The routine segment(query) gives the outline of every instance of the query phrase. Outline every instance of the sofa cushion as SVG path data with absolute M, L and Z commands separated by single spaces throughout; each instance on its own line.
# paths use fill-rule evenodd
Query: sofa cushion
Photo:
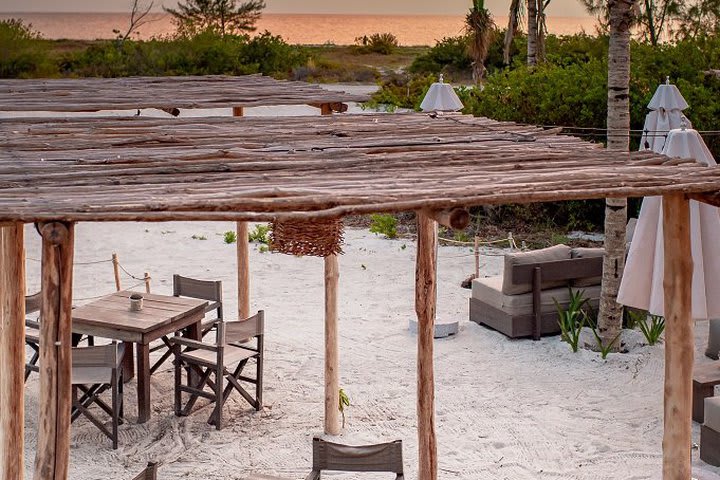
M 571 258 L 586 258 L 603 257 L 605 252 L 603 248 L 588 248 L 578 247 L 571 250 Z M 574 287 L 586 287 L 600 285 L 602 281 L 602 276 L 598 276 L 596 277 L 592 277 L 577 279 L 575 279 L 571 282 Z
M 527 293 L 519 295 L 507 295 L 502 292 L 503 280 L 502 276 L 474 279 L 472 283 L 472 297 L 512 316 L 527 315 L 531 314 L 533 302 L 532 293 Z M 567 286 L 557 288 L 541 291 L 541 313 L 556 312 L 555 299 L 564 307 L 570 302 L 569 291 Z M 593 308 L 597 306 L 600 295 L 600 286 L 594 286 L 584 289 L 584 298 L 588 298 Z
M 704 399 L 704 425 L 720 433 L 720 396 L 714 396 L 712 397 L 708 397 Z
M 517 265 L 533 264 L 537 263 L 564 260 L 571 258 L 571 250 L 569 246 L 565 245 L 558 245 L 548 248 L 527 252 L 511 253 L 505 254 L 504 259 L 504 271 L 503 275 L 502 292 L 507 295 L 517 295 L 527 293 L 532 291 L 532 284 L 513 284 L 512 273 L 513 267 Z M 554 282 L 542 282 L 541 289 L 543 290 L 555 288 L 568 285 L 564 281 Z

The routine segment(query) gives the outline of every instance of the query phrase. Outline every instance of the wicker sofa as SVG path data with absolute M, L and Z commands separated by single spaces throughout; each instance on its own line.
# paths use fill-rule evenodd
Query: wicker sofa
M 571 290 L 582 290 L 592 309 L 599 305 L 603 248 L 571 248 L 565 245 L 557 245 L 543 250 L 505 254 L 504 271 L 500 276 L 474 279 L 472 283 L 472 295 L 470 299 L 470 320 L 498 331 L 512 338 L 533 336 L 537 340 L 542 335 L 559 334 L 558 318 L 555 300 L 563 307 L 569 303 Z

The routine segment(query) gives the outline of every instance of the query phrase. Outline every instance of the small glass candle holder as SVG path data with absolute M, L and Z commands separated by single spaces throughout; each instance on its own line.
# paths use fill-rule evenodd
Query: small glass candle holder
M 135 311 L 137 312 L 142 310 L 143 306 L 143 295 L 142 295 L 138 293 L 134 293 L 130 295 L 130 309 L 131 311 Z

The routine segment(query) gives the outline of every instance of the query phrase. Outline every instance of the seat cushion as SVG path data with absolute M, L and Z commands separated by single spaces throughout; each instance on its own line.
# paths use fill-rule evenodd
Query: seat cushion
M 229 365 L 237 363 L 241 361 L 258 355 L 258 353 L 247 349 L 229 345 L 225 347 L 224 358 L 225 365 Z M 216 365 L 217 361 L 217 353 L 212 351 L 204 350 L 195 350 L 193 351 L 182 353 L 182 357 L 200 363 L 208 365 Z
M 605 253 L 604 248 L 587 248 L 579 247 L 571 249 L 571 258 L 590 258 L 603 257 Z M 600 285 L 602 281 L 602 276 L 597 276 L 595 277 L 591 277 L 572 280 L 571 284 L 576 287 L 587 287 Z
M 713 397 L 708 397 L 704 399 L 704 425 L 720 433 L 720 396 L 715 396 Z
M 512 316 L 523 315 L 532 313 L 533 297 L 531 292 L 519 295 L 507 295 L 502 292 L 503 278 L 499 276 L 475 279 L 472 283 L 472 297 Z M 567 305 L 570 299 L 570 293 L 568 287 L 563 287 L 550 289 L 541 291 L 541 313 L 556 312 L 555 299 L 562 305 Z M 591 304 L 596 305 L 600 295 L 600 285 L 581 289 L 585 291 L 584 298 L 590 299 Z
M 530 292 L 532 291 L 532 284 L 514 284 L 512 276 L 513 266 L 571 259 L 571 250 L 569 246 L 565 245 L 555 245 L 555 246 L 539 250 L 525 252 L 509 253 L 504 256 L 504 268 L 502 288 L 502 292 L 507 295 L 518 295 Z M 542 290 L 557 288 L 566 285 L 566 282 L 561 281 L 557 282 L 542 282 L 541 287 Z

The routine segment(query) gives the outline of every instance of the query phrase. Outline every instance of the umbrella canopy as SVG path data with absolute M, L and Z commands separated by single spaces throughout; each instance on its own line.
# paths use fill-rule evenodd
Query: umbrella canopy
M 688 107 L 687 103 L 676 86 L 669 83 L 668 77 L 665 84 L 659 85 L 647 108 L 651 110 L 646 117 L 640 145 L 640 150 L 650 150 L 661 153 L 667 139 L 664 134 L 673 129 L 677 129 L 683 126 L 682 122 L 684 118 L 682 111 Z M 686 126 L 692 127 L 686 118 Z
M 648 311 L 652 314 L 664 316 L 664 296 L 663 291 L 664 261 L 662 212 L 662 197 L 649 197 L 644 200 L 631 246 L 618 296 L 618 303 Z M 714 287 L 720 284 L 720 245 L 717 241 L 720 236 L 720 216 L 717 208 L 691 200 L 690 205 L 691 242 L 692 256 L 694 265 L 692 288 L 692 318 L 697 319 L 720 318 L 720 296 L 714 293 Z M 716 162 L 697 131 L 690 129 L 677 129 L 670 131 L 662 153 L 669 156 L 695 160 L 705 165 L 716 165 Z
M 450 84 L 444 83 L 443 75 L 441 74 L 438 82 L 433 83 L 428 91 L 421 104 L 421 108 L 423 112 L 442 111 L 457 111 L 462 110 L 464 106 Z

